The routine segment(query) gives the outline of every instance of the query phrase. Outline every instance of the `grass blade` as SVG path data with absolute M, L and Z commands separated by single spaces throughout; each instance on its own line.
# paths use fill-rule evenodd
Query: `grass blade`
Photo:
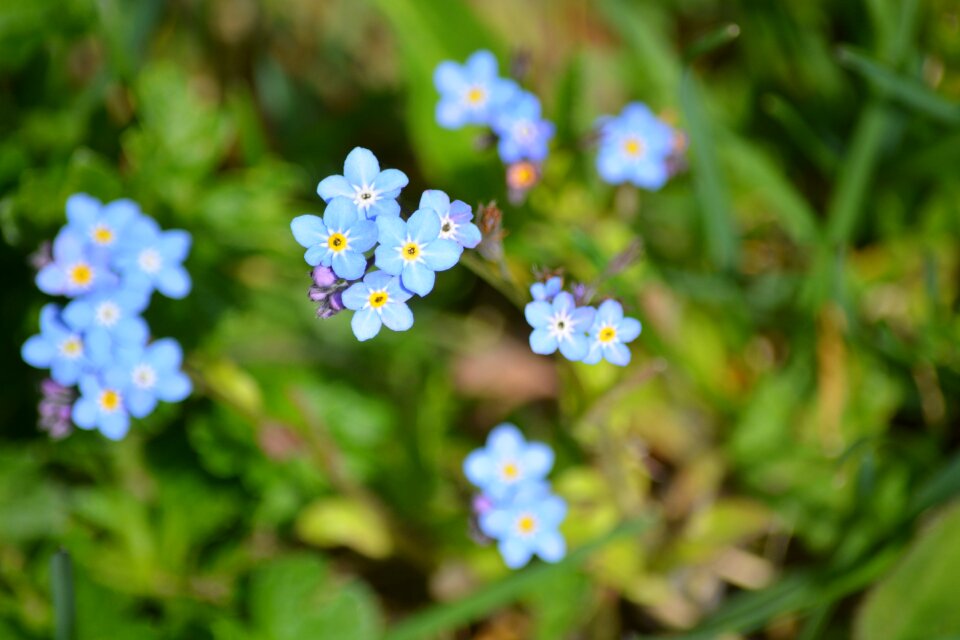
M 51 578 L 52 596 L 55 615 L 55 640 L 73 640 L 75 636 L 75 607 L 72 564 L 69 553 L 62 549 L 54 554 L 51 560 Z

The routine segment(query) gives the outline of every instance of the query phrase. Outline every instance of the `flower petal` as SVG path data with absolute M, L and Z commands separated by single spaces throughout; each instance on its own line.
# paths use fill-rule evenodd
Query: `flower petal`
M 399 218 L 400 212 L 400 205 L 395 199 L 389 198 L 385 199 L 381 198 L 368 208 L 366 211 L 365 217 L 372 220 L 381 217 L 390 217 Z
M 442 216 L 450 210 L 451 201 L 448 195 L 444 192 L 440 190 L 425 190 L 422 195 L 419 204 L 420 209 L 426 208 L 434 210 L 438 215 Z
M 430 293 L 434 286 L 436 277 L 434 272 L 422 263 L 412 263 L 404 266 L 401 275 L 401 281 L 403 286 L 410 291 L 423 297 Z
M 567 339 L 563 340 L 558 344 L 562 355 L 570 361 L 580 361 L 586 356 L 589 350 L 589 344 L 585 335 L 574 334 Z
M 361 309 L 368 301 L 370 293 L 369 287 L 364 282 L 358 282 L 345 290 L 342 294 L 342 302 L 347 309 L 356 310 Z
M 321 218 L 315 215 L 310 214 L 306 214 L 295 217 L 291 222 L 290 227 L 296 241 L 303 247 L 308 248 L 325 241 L 328 234 L 326 226 Z
M 380 172 L 374 181 L 372 186 L 381 193 L 388 192 L 398 191 L 407 186 L 409 180 L 405 173 L 397 169 L 387 169 Z
M 355 147 L 348 155 L 345 161 L 344 168 L 344 176 L 352 185 L 359 186 L 370 186 L 381 171 L 377 158 L 370 150 L 360 147 Z
M 487 449 L 494 453 L 497 458 L 512 458 L 518 456 L 523 450 L 526 443 L 523 435 L 517 427 L 510 423 L 501 423 L 490 432 L 487 439 L 486 444 Z
M 496 539 L 501 538 L 508 534 L 511 523 L 511 515 L 509 511 L 495 508 L 481 516 L 478 523 L 482 532 L 486 535 Z
M 420 243 L 428 243 L 438 238 L 441 226 L 439 215 L 431 209 L 419 209 L 412 214 L 407 222 L 407 231 L 411 238 Z
M 490 456 L 485 449 L 478 449 L 471 452 L 464 461 L 463 466 L 463 472 L 466 477 L 472 484 L 481 489 L 484 489 L 486 485 L 494 474 L 494 464 Z
M 537 536 L 535 545 L 537 555 L 546 562 L 554 563 L 560 561 L 566 554 L 566 545 L 565 540 L 559 532 L 553 531 L 544 532 Z
M 539 500 L 538 509 L 540 518 L 546 528 L 553 528 L 559 525 L 565 519 L 567 512 L 567 503 L 561 498 L 553 494 L 550 494 Z
M 442 61 L 436 68 L 433 75 L 433 79 L 435 87 L 440 93 L 447 94 L 459 94 L 462 90 L 465 84 L 462 67 L 454 62 L 450 61 Z
M 479 50 L 472 54 L 466 61 L 465 66 L 468 73 L 472 78 L 477 80 L 492 79 L 496 77 L 498 73 L 498 63 L 494 54 L 487 50 Z
M 438 239 L 429 243 L 423 252 L 423 258 L 426 265 L 431 269 L 435 271 L 441 271 L 449 269 L 456 265 L 462 255 L 463 249 L 458 243 L 452 240 Z
M 181 266 L 175 266 L 162 269 L 157 275 L 156 284 L 157 290 L 166 296 L 173 299 L 183 299 L 189 292 L 192 285 L 191 279 L 188 272 Z
M 188 256 L 192 241 L 192 235 L 187 231 L 176 229 L 164 231 L 158 242 L 160 254 L 167 260 L 174 262 L 182 262 Z
M 444 99 L 439 102 L 436 107 L 435 116 L 437 123 L 442 127 L 448 129 L 458 129 L 465 125 L 468 120 L 469 114 L 464 108 L 459 99 Z
M 91 398 L 81 397 L 73 404 L 71 415 L 73 422 L 79 427 L 85 429 L 91 429 L 95 426 L 98 412 L 95 401 Z
M 562 291 L 555 296 L 552 304 L 555 311 L 566 311 L 571 315 L 576 307 L 574 297 L 568 292 Z
M 37 274 L 35 281 L 37 286 L 41 291 L 50 295 L 59 295 L 65 291 L 67 283 L 66 276 L 63 270 L 54 262 L 43 267 Z
M 414 322 L 413 314 L 407 305 L 401 302 L 388 302 L 382 309 L 382 322 L 390 329 L 394 331 L 405 331 L 411 328 Z
M 338 253 L 334 253 L 331 261 L 332 269 L 337 276 L 346 280 L 357 280 L 363 277 L 366 267 L 366 259 L 363 254 L 349 250 L 345 250 Z
M 576 309 L 572 315 L 572 319 L 577 331 L 581 331 L 586 332 L 593 325 L 596 311 L 593 307 L 585 306 Z
M 407 235 L 407 224 L 402 220 L 397 217 L 391 217 L 379 216 L 376 220 L 379 233 L 379 242 L 383 245 L 399 246 L 404 243 Z
M 34 335 L 27 340 L 22 347 L 21 352 L 22 359 L 28 364 L 37 368 L 46 368 L 50 366 L 57 352 L 53 344 L 41 335 Z
M 182 366 L 183 351 L 179 343 L 174 338 L 162 338 L 152 343 L 149 347 L 147 358 L 150 364 L 159 371 L 172 371 L 177 370 Z
M 628 347 L 621 343 L 608 344 L 604 350 L 604 355 L 608 362 L 620 366 L 624 366 L 628 365 L 631 359 L 631 353 Z
M 381 317 L 371 308 L 356 311 L 351 320 L 351 327 L 358 340 L 363 341 L 370 339 L 378 334 L 382 325 Z
M 617 331 L 617 335 L 621 342 L 627 343 L 633 341 L 640 335 L 642 328 L 641 322 L 633 318 L 625 317 L 619 324 Z
M 546 477 L 553 465 L 554 461 L 554 453 L 548 446 L 542 443 L 535 442 L 528 444 L 520 460 L 526 477 L 531 477 L 539 479 Z
M 316 266 L 320 265 L 329 266 L 331 261 L 331 253 L 326 245 L 316 245 L 307 249 L 304 253 L 304 259 L 307 264 L 311 266 Z
M 324 212 L 323 221 L 329 233 L 338 232 L 343 233 L 354 224 L 359 218 L 359 214 L 356 209 L 355 205 L 351 201 L 344 198 L 335 198 L 329 202 Z
M 482 235 L 478 227 L 472 223 L 464 223 L 457 229 L 456 240 L 463 247 L 473 249 L 482 241 Z
M 101 415 L 99 423 L 99 429 L 101 433 L 109 439 L 116 441 L 123 439 L 129 430 L 129 417 L 127 413 L 122 411 L 117 411 L 111 414 Z
M 355 195 L 355 191 L 349 181 L 343 175 L 332 175 L 323 179 L 317 186 L 317 193 L 325 202 L 329 202 L 332 198 L 341 197 L 352 199 Z
M 524 314 L 527 321 L 532 327 L 537 328 L 546 326 L 550 317 L 553 313 L 553 308 L 551 304 L 542 300 L 536 300 L 527 304 L 524 309 Z
M 99 200 L 85 193 L 79 193 L 70 196 L 67 200 L 66 205 L 66 215 L 67 219 L 71 225 L 75 225 L 79 228 L 85 228 L 93 225 L 99 215 L 102 204 Z
M 187 375 L 180 372 L 176 372 L 166 374 L 158 379 L 156 386 L 156 397 L 166 402 L 179 402 L 187 398 L 192 391 L 192 383 L 190 379 Z
M 137 418 L 143 418 L 152 413 L 156 406 L 157 400 L 153 394 L 143 389 L 134 389 L 129 391 L 124 399 L 124 403 L 130 414 Z
M 377 246 L 375 253 L 375 265 L 386 273 L 392 275 L 398 276 L 403 272 L 404 262 L 396 246 L 384 243 Z
M 377 224 L 372 220 L 363 219 L 358 221 L 350 227 L 349 244 L 349 249 L 362 253 L 369 250 L 377 243 L 379 236 L 379 230 Z
M 549 333 L 547 329 L 543 328 L 537 328 L 531 334 L 529 338 L 530 345 L 533 352 L 542 355 L 548 355 L 554 353 L 558 347 L 557 339 Z
M 532 550 L 523 542 L 516 538 L 505 538 L 499 542 L 498 547 L 506 565 L 512 569 L 519 569 L 526 565 L 532 557 Z

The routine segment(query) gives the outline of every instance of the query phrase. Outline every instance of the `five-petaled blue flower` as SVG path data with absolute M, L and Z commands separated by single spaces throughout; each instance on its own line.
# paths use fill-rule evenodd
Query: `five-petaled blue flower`
M 463 66 L 451 61 L 440 62 L 434 73 L 434 84 L 441 97 L 436 109 L 436 117 L 438 124 L 445 128 L 456 129 L 468 124 L 491 124 L 494 114 L 520 90 L 514 81 L 498 77 L 498 65 L 495 57 L 490 51 L 482 50 L 472 54 Z
M 602 118 L 598 121 L 600 137 L 600 145 L 597 161 L 597 169 L 603 179 L 612 184 L 630 183 L 649 190 L 657 190 L 665 184 L 670 174 L 668 160 L 673 150 L 674 130 L 656 117 L 648 107 L 641 103 L 631 103 L 625 107 L 619 116 Z
M 50 368 L 53 380 L 62 385 L 69 386 L 77 383 L 89 363 L 83 338 L 79 333 L 68 328 L 61 320 L 59 307 L 53 304 L 43 306 L 40 316 L 40 334 L 30 337 L 24 344 L 21 351 L 22 359 L 32 366 L 39 368 Z
M 491 430 L 485 447 L 471 452 L 465 460 L 463 466 L 464 472 L 469 481 L 495 501 L 507 499 L 520 487 L 527 483 L 544 481 L 554 462 L 554 453 L 546 444 L 535 442 L 526 442 L 522 434 L 514 424 L 504 423 Z
M 362 282 L 355 283 L 343 292 L 342 300 L 345 307 L 355 311 L 351 324 L 355 336 L 362 342 L 377 335 L 384 324 L 393 331 L 405 331 L 413 325 L 413 315 L 406 303 L 412 295 L 401 286 L 400 278 L 392 276 L 382 271 L 373 271 L 365 276 Z
M 75 424 L 82 429 L 98 429 L 103 435 L 112 440 L 121 440 L 129 430 L 129 416 L 122 392 L 118 387 L 106 384 L 96 375 L 85 375 L 80 380 L 79 386 L 81 395 L 74 403 L 71 416 Z
M 554 353 L 558 348 L 563 356 L 572 361 L 582 360 L 587 354 L 589 350 L 586 332 L 592 324 L 596 310 L 591 307 L 577 307 L 571 294 L 565 291 L 557 294 L 551 302 L 536 299 L 525 306 L 525 316 L 528 322 L 534 329 L 530 336 L 531 349 L 538 354 L 546 355 Z
M 437 213 L 440 219 L 440 227 L 439 238 L 454 241 L 462 247 L 467 248 L 475 248 L 480 242 L 482 238 L 479 228 L 471 222 L 473 218 L 473 213 L 471 207 L 463 201 L 458 200 L 451 202 L 449 197 L 445 192 L 438 190 L 426 190 L 422 195 L 419 205 L 421 209 L 431 209 Z
M 178 342 L 171 338 L 164 338 L 156 341 L 140 349 L 126 351 L 119 356 L 117 364 L 106 371 L 105 378 L 110 387 L 121 394 L 126 408 L 133 417 L 142 418 L 150 414 L 156 406 L 158 399 L 167 402 L 181 402 L 192 392 L 192 384 L 190 378 L 181 371 L 182 351 Z
M 53 243 L 52 254 L 53 260 L 42 268 L 36 276 L 36 284 L 41 291 L 52 295 L 79 296 L 116 283 L 116 277 L 108 268 L 106 255 L 99 252 L 96 256 L 91 252 L 85 238 L 74 231 L 64 228 L 58 234 Z
M 398 217 L 381 217 L 377 219 L 380 244 L 375 251 L 375 265 L 388 274 L 400 276 L 403 288 L 424 297 L 433 289 L 436 271 L 442 271 L 453 267 L 461 256 L 463 248 L 454 241 L 440 238 L 441 224 L 439 215 L 432 209 L 422 208 L 414 212 L 406 222 Z
M 376 223 L 361 216 L 348 200 L 341 198 L 334 198 L 327 206 L 323 218 L 309 214 L 296 217 L 291 223 L 291 229 L 297 242 L 307 248 L 303 258 L 312 266 L 330 266 L 337 276 L 346 280 L 356 280 L 362 277 L 366 270 L 367 264 L 364 252 L 372 248 L 378 239 L 378 229 Z
M 317 193 L 326 202 L 339 198 L 344 198 L 361 217 L 372 219 L 381 216 L 400 216 L 400 207 L 396 199 L 408 182 L 406 174 L 396 169 L 388 169 L 381 171 L 377 158 L 370 150 L 357 146 L 348 155 L 344 164 L 344 174 L 329 176 L 318 184 Z
M 632 355 L 626 344 L 637 338 L 641 332 L 641 323 L 634 318 L 624 317 L 622 306 L 614 300 L 606 300 L 598 308 L 593 322 L 589 332 L 589 351 L 582 361 L 588 364 L 595 364 L 604 359 L 613 364 L 623 366 L 629 364 Z
M 530 286 L 530 292 L 534 301 L 541 301 L 552 302 L 554 298 L 562 289 L 562 278 L 559 276 L 553 276 L 545 282 L 537 282 Z
M 511 500 L 494 504 L 493 508 L 480 515 L 479 522 L 481 532 L 498 541 L 498 549 L 506 565 L 512 569 L 522 568 L 535 555 L 548 562 L 557 562 L 563 558 L 566 552 L 565 540 L 558 530 L 567 513 L 566 502 L 550 492 L 546 483 L 532 483 L 522 486 Z
M 191 234 L 182 230 L 172 230 L 162 231 L 153 219 L 145 215 L 137 218 L 129 224 L 124 234 L 124 241 L 116 250 L 114 263 L 121 272 L 124 283 L 132 288 L 138 288 L 151 291 L 155 288 L 168 298 L 181 299 L 189 293 L 192 285 L 190 275 L 182 265 L 189 251 L 191 243 Z
M 63 320 L 72 329 L 83 334 L 91 363 L 99 368 L 107 365 L 115 355 L 115 346 L 120 345 L 137 347 L 145 343 L 150 332 L 145 320 L 139 315 L 147 306 L 149 301 L 149 291 L 127 287 L 116 287 L 96 292 L 71 301 L 63 310 Z
M 125 228 L 143 215 L 140 208 L 134 201 L 127 199 L 116 200 L 105 205 L 95 198 L 87 194 L 79 193 L 69 197 L 66 204 L 66 213 L 68 221 L 66 229 L 84 239 L 88 244 L 92 255 L 105 256 L 110 250 L 123 243 Z
M 499 137 L 498 146 L 499 155 L 504 163 L 513 163 L 522 160 L 543 161 L 548 153 L 548 144 L 555 132 L 554 125 L 541 117 L 541 105 L 537 96 L 522 90 L 514 98 L 495 114 L 491 124 L 493 129 Z

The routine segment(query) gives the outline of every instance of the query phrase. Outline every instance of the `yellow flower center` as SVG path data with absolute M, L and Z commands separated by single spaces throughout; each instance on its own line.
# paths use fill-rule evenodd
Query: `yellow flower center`
M 484 101 L 486 97 L 486 93 L 484 89 L 480 87 L 475 86 L 468 90 L 466 98 L 467 98 L 467 102 L 473 105 L 476 105 Z
M 508 462 L 503 465 L 502 469 L 502 473 L 505 479 L 510 480 L 516 480 L 519 475 L 519 469 L 517 464 L 513 462 Z
M 612 327 L 607 326 L 600 331 L 598 335 L 598 340 L 603 343 L 608 343 L 612 341 L 616 338 L 616 329 Z
M 117 391 L 110 389 L 102 390 L 99 401 L 100 406 L 103 411 L 111 412 L 115 411 L 120 407 L 121 401 L 121 396 Z
M 60 347 L 61 353 L 66 357 L 73 358 L 82 354 L 82 342 L 76 337 L 71 337 L 61 343 Z
M 92 231 L 92 237 L 95 243 L 105 245 L 112 243 L 114 236 L 113 231 L 108 227 L 102 224 L 98 224 Z
M 516 526 L 519 532 L 524 535 L 529 535 L 534 533 L 537 527 L 536 519 L 531 514 L 523 514 L 518 518 Z
M 389 296 L 386 291 L 375 291 L 370 293 L 369 298 L 369 303 L 372 308 L 379 308 L 385 305 L 389 301 Z
M 415 261 L 420 256 L 421 250 L 417 243 L 412 241 L 407 243 L 402 247 L 401 254 L 404 259 L 410 261 Z
M 332 233 L 328 239 L 328 246 L 331 251 L 338 252 L 342 251 L 347 248 L 348 242 L 347 238 L 342 233 Z
M 530 162 L 522 161 L 509 166 L 507 172 L 507 183 L 510 188 L 523 190 L 529 188 L 535 184 L 537 180 L 537 171 L 535 165 Z
M 626 140 L 623 144 L 624 152 L 628 155 L 634 157 L 641 155 L 644 149 L 643 143 L 639 138 L 631 137 Z
M 93 270 L 88 264 L 80 262 L 74 265 L 69 270 L 69 279 L 73 285 L 81 287 L 87 286 L 93 281 Z

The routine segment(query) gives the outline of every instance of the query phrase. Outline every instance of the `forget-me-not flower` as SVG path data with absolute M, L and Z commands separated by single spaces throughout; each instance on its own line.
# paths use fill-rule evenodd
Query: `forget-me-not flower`
M 191 235 L 183 230 L 172 230 L 162 231 L 159 226 L 151 217 L 143 215 L 139 217 L 129 224 L 125 232 L 123 243 L 117 247 L 114 262 L 120 271 L 125 284 L 131 287 L 151 291 L 155 288 L 168 298 L 181 299 L 189 293 L 192 285 L 190 275 L 182 265 L 189 251 L 191 243 Z
M 419 205 L 421 209 L 431 209 L 437 213 L 440 219 L 440 227 L 439 238 L 454 241 L 462 247 L 467 248 L 475 248 L 480 242 L 482 238 L 479 228 L 471 222 L 473 218 L 472 208 L 463 201 L 458 200 L 451 202 L 449 197 L 445 192 L 438 190 L 426 190 L 422 195 Z
M 376 223 L 361 216 L 348 200 L 341 198 L 336 198 L 327 205 L 323 218 L 309 214 L 296 217 L 291 223 L 291 229 L 295 238 L 300 245 L 307 248 L 304 257 L 305 261 L 312 266 L 330 266 L 338 277 L 348 280 L 360 279 L 366 271 L 367 263 L 364 254 L 376 244 L 378 237 L 378 229 Z
M 111 202 L 104 205 L 97 199 L 87 194 L 79 193 L 69 197 L 66 204 L 67 223 L 66 228 L 88 242 L 92 254 L 104 254 L 123 242 L 124 228 L 143 215 L 139 207 L 133 200 L 122 199 Z
M 636 102 L 626 106 L 619 116 L 599 119 L 600 146 L 597 158 L 597 169 L 603 179 L 612 184 L 630 182 L 637 186 L 651 190 L 657 190 L 665 184 L 671 174 L 668 160 L 674 148 L 674 130 L 656 117 L 646 105 Z
M 554 460 L 553 451 L 545 444 L 537 442 L 527 442 L 518 428 L 511 423 L 503 423 L 492 430 L 487 439 L 485 447 L 475 450 L 468 455 L 463 464 L 463 470 L 468 480 L 496 502 L 508 498 L 520 487 L 527 483 L 543 481 L 552 467 Z
M 522 486 L 511 500 L 494 504 L 493 508 L 482 514 L 479 519 L 480 530 L 486 535 L 498 541 L 498 549 L 506 565 L 512 569 L 517 569 L 526 565 L 534 554 L 548 562 L 557 562 L 563 558 L 566 552 L 566 543 L 558 529 L 567 514 L 567 506 L 564 500 L 550 492 L 545 483 L 534 483 Z
M 326 202 L 339 198 L 345 198 L 361 216 L 370 219 L 382 216 L 400 216 L 400 206 L 396 199 L 408 182 L 406 174 L 396 169 L 388 169 L 381 171 L 377 158 L 370 150 L 357 146 L 348 155 L 344 164 L 344 174 L 329 176 L 318 184 L 317 193 Z
M 589 351 L 582 361 L 588 364 L 595 364 L 604 359 L 613 364 L 623 366 L 629 364 L 632 355 L 626 344 L 634 340 L 640 335 L 642 327 L 640 322 L 634 318 L 624 317 L 622 306 L 614 300 L 606 300 L 598 308 L 593 322 L 589 332 Z
M 572 361 L 582 360 L 587 354 L 589 350 L 586 332 L 592 324 L 595 312 L 592 307 L 577 307 L 573 297 L 570 293 L 564 291 L 557 294 L 551 302 L 535 300 L 525 306 L 525 316 L 528 322 L 534 329 L 530 336 L 531 349 L 537 354 L 546 355 L 553 353 L 559 348 L 563 356 Z
M 54 241 L 52 251 L 53 260 L 42 268 L 36 276 L 36 283 L 39 289 L 45 293 L 73 297 L 85 294 L 116 283 L 116 277 L 108 268 L 106 254 L 92 254 L 85 239 L 74 231 L 64 228 L 59 232 Z
M 40 334 L 30 337 L 24 344 L 21 350 L 21 354 L 24 361 L 34 367 L 50 369 L 53 380 L 59 384 L 69 386 L 75 384 L 90 364 L 82 335 L 66 326 L 61 320 L 59 306 L 49 303 L 42 308 L 40 316 Z
M 503 163 L 513 163 L 521 160 L 544 161 L 548 152 L 548 144 L 555 132 L 554 125 L 541 117 L 541 104 L 536 96 L 523 90 L 494 115 L 491 125 L 498 136 L 498 151 Z
M 121 440 L 129 430 L 129 416 L 123 394 L 117 386 L 106 384 L 96 375 L 85 375 L 80 380 L 80 396 L 73 405 L 72 418 L 75 424 L 84 430 L 97 429 L 110 440 Z
M 436 109 L 436 118 L 439 125 L 452 130 L 468 124 L 490 124 L 495 113 L 520 90 L 514 81 L 498 77 L 498 62 L 490 51 L 480 50 L 471 55 L 463 66 L 451 61 L 440 62 L 434 73 L 434 84 L 441 97 Z
M 433 289 L 436 271 L 442 271 L 453 267 L 461 256 L 463 248 L 454 241 L 440 238 L 441 224 L 439 215 L 432 209 L 422 208 L 414 212 L 407 221 L 394 217 L 381 216 L 377 220 L 380 244 L 375 251 L 375 265 L 388 274 L 400 276 L 403 288 L 424 297 Z
M 148 324 L 139 315 L 147 307 L 149 300 L 149 291 L 127 287 L 112 287 L 72 300 L 63 311 L 63 321 L 71 328 L 84 335 L 90 361 L 97 367 L 102 367 L 109 363 L 115 355 L 114 345 L 139 346 L 146 342 L 149 334 Z
M 174 403 L 184 400 L 192 392 L 192 383 L 189 377 L 181 371 L 182 357 L 182 350 L 178 342 L 171 338 L 163 338 L 139 349 L 125 351 L 118 359 L 116 365 L 110 368 L 105 375 L 106 382 L 122 394 L 124 405 L 132 416 L 142 418 L 150 414 L 156 406 L 158 400 Z
M 530 292 L 534 301 L 539 301 L 552 302 L 554 297 L 562 290 L 562 278 L 559 276 L 553 276 L 545 282 L 537 282 L 530 286 Z
M 377 335 L 384 324 L 393 331 L 405 331 L 413 325 L 413 315 L 406 303 L 412 294 L 401 287 L 400 278 L 388 274 L 382 271 L 373 271 L 365 276 L 362 282 L 355 283 L 343 292 L 342 301 L 345 307 L 355 311 L 351 324 L 352 329 L 358 340 L 365 341 Z

